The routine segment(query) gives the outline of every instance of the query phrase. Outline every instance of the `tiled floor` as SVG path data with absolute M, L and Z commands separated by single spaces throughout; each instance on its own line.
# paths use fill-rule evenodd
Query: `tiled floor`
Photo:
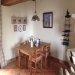
M 61 67 L 69 69 L 67 68 L 69 68 L 67 63 L 61 61 L 61 62 L 57 59 L 53 57 L 49 57 L 48 60 L 47 68 L 44 68 L 44 65 L 42 71 L 37 72 L 36 75 L 61 75 L 59 74 L 60 70 Z M 7 74 L 9 75 L 19 75 L 19 74 L 17 74 L 15 73 L 20 73 L 20 74 L 21 75 L 30 75 L 29 70 L 24 68 L 22 65 L 21 69 L 22 68 L 21 70 L 18 66 L 18 62 L 19 61 L 15 60 L 14 61 L 10 63 L 5 67 L 6 71 L 7 71 L 12 74 Z M 32 75 L 35 75 L 35 72 L 33 72 Z M 34 71 L 34 70 L 33 69 L 33 71 Z M 13 74 L 13 73 L 14 73 L 14 74 Z

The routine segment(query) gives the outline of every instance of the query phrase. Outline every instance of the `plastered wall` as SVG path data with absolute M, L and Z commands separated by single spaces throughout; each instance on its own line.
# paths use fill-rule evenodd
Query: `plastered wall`
M 30 35 L 33 35 L 39 38 L 40 38 L 41 41 L 50 42 L 51 44 L 51 52 L 52 56 L 53 56 L 62 60 L 66 59 L 65 58 L 65 48 L 62 44 L 62 39 L 64 38 L 60 35 L 64 34 L 62 33 L 64 26 L 65 16 L 64 18 L 65 14 L 65 13 L 67 9 L 67 8 L 71 11 L 71 15 L 74 11 L 72 10 L 74 10 L 74 6 L 72 6 L 72 3 L 71 5 L 70 0 L 37 0 L 37 5 L 36 10 L 37 8 L 37 14 L 40 18 L 40 20 L 38 23 L 37 21 L 35 22 L 31 21 L 31 19 L 34 14 L 34 3 L 33 1 L 29 1 L 25 3 L 22 3 L 15 5 L 7 7 L 8 6 L 2 6 L 2 26 L 3 30 L 2 28 L 3 39 L 2 37 L 3 43 L 3 48 L 5 55 L 5 59 L 8 60 L 16 56 L 14 53 L 16 51 L 13 49 L 15 45 L 19 42 L 20 38 L 22 38 L 22 41 L 27 39 Z M 28 22 L 28 23 L 26 27 L 26 31 L 22 32 L 14 32 L 13 27 L 13 25 L 11 23 L 11 16 L 27 16 Z M 43 28 L 43 13 L 45 12 L 49 12 L 52 11 L 53 13 L 53 28 Z M 74 41 L 71 41 L 71 44 L 70 47 L 74 47 L 74 43 L 72 43 Z M 74 20 L 73 19 L 72 24 L 74 24 Z M 74 39 L 74 35 L 73 37 L 70 39 Z M 72 1 L 73 5 L 75 4 Z M 73 1 L 75 0 L 71 0 Z

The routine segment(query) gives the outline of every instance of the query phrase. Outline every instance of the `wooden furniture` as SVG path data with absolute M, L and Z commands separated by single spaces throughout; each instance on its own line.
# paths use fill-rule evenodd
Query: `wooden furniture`
M 35 51 L 35 52 L 30 54 L 29 57 L 29 62 L 28 67 L 29 65 L 30 74 L 32 74 L 32 69 L 35 69 L 35 74 L 37 71 L 38 66 L 40 63 L 40 70 L 42 70 L 42 65 L 43 57 L 42 53 L 43 49 L 41 48 L 36 50 Z
M 50 45 L 46 45 L 48 46 L 44 46 L 43 49 L 43 55 L 45 63 L 45 69 L 47 65 L 47 58 L 50 54 Z
M 20 60 L 21 56 L 20 58 L 20 53 L 22 53 L 26 55 L 27 56 L 31 56 L 32 53 L 33 55 L 36 51 L 36 50 L 40 49 L 40 50 L 44 48 L 42 47 L 49 46 L 50 48 L 50 43 L 41 42 L 39 47 L 37 47 L 33 46 L 31 49 L 30 44 L 29 42 L 25 44 L 21 44 L 18 48 L 17 46 L 18 54 L 18 58 L 19 68 L 21 65 L 20 61 L 21 63 L 21 58 Z M 26 62 L 26 61 L 25 60 L 25 62 Z
M 18 54 L 19 54 L 18 57 L 19 66 L 21 69 L 21 66 L 25 66 L 23 67 L 28 68 L 27 64 L 28 62 L 27 61 L 28 55 L 21 50 L 20 50 Z
M 30 0 L 1 0 L 1 4 L 5 6 L 9 6 L 13 5 L 24 2 L 28 1 Z

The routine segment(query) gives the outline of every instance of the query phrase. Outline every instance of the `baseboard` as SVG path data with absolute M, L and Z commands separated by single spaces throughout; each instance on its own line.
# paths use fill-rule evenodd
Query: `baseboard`
M 53 57 L 61 63 L 62 62 L 66 62 L 68 61 L 62 60 L 53 56 L 50 57 Z
M 7 61 L 7 65 L 8 64 L 16 60 L 18 57 L 17 56 Z

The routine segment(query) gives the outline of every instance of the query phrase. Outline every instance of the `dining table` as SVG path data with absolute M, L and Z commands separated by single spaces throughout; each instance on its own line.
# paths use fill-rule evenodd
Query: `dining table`
M 41 49 L 43 52 L 43 48 L 46 46 L 50 47 L 50 43 L 42 42 L 41 41 L 38 47 L 35 46 L 35 44 L 32 48 L 29 41 L 28 43 L 27 41 L 22 43 L 17 47 L 18 55 L 18 66 L 21 67 L 21 53 L 27 56 L 32 55 L 30 54 L 35 53 L 36 50 Z M 25 60 L 25 64 L 26 64 L 26 60 L 24 59 Z

